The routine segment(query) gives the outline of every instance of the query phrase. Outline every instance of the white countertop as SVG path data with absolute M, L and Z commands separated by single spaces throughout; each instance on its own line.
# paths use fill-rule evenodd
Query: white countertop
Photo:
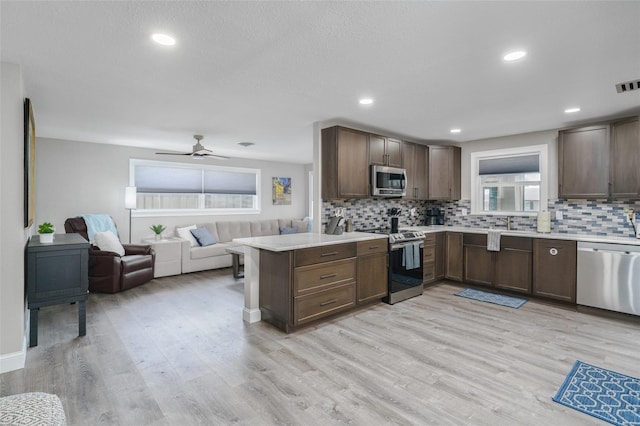
M 345 232 L 340 235 L 331 235 L 315 233 L 303 233 L 232 239 L 234 243 L 256 248 L 277 252 L 301 249 L 321 246 L 354 242 L 385 238 L 385 235 L 365 232 Z M 640 246 L 640 239 L 625 237 L 617 237 L 560 233 L 542 233 L 499 229 L 502 236 L 513 236 L 578 241 L 617 244 Z M 446 231 L 453 232 L 487 234 L 488 228 L 473 228 L 450 226 L 436 225 L 434 226 L 417 226 L 405 228 L 421 230 L 426 234 Z
M 315 233 L 302 233 L 279 235 L 257 237 L 241 238 L 234 238 L 232 242 L 247 246 L 276 252 L 294 250 L 321 246 L 355 242 L 384 238 L 388 237 L 379 234 L 362 232 L 345 232 L 340 235 L 331 235 Z
M 618 237 L 591 235 L 563 233 L 542 233 L 526 231 L 518 231 L 496 228 L 504 236 L 513 236 L 537 238 L 566 240 L 577 241 L 603 243 L 620 244 L 635 245 L 640 246 L 640 239 L 625 237 Z M 451 232 L 472 233 L 487 234 L 488 229 L 484 228 L 474 228 L 450 226 L 438 225 L 433 226 L 424 226 L 410 227 L 410 229 L 417 229 L 423 231 L 425 234 L 446 231 Z

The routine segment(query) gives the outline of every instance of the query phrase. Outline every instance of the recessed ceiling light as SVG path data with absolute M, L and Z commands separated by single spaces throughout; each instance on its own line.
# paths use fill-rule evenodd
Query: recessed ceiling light
M 515 51 L 507 53 L 503 58 L 504 60 L 509 62 L 514 61 L 521 59 L 527 55 L 528 54 L 524 51 L 519 50 L 521 51 Z
M 159 44 L 167 46 L 171 46 L 176 44 L 176 40 L 172 37 L 166 34 L 158 33 L 156 33 L 151 36 L 152 40 Z
M 454 128 L 450 130 L 450 133 L 461 133 L 461 129 L 457 128 Z
M 369 98 L 363 98 L 359 100 L 359 103 L 362 105 L 369 105 L 373 103 L 373 99 Z
M 251 142 L 239 142 L 238 145 L 240 145 L 244 147 L 247 147 L 255 145 L 255 143 Z
M 566 113 L 573 113 L 581 111 L 581 108 L 577 107 L 571 107 L 573 108 L 568 108 L 563 111 Z

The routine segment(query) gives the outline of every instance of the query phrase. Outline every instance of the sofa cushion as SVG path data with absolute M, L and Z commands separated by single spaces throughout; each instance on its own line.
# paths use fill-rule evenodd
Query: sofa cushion
M 251 226 L 250 222 L 246 221 L 228 221 L 226 222 L 217 222 L 216 226 L 218 238 L 218 242 L 231 242 L 235 238 L 246 238 L 252 236 L 251 231 Z
M 231 247 L 231 244 L 223 243 L 217 243 L 217 244 L 204 247 L 192 247 L 190 251 L 191 259 L 201 259 L 211 257 L 224 255 L 228 255 L 225 248 Z
M 254 237 L 276 235 L 278 235 L 282 226 L 277 219 L 272 220 L 267 220 L 251 221 L 251 236 Z
M 310 232 L 309 227 L 309 223 L 311 222 L 304 220 L 292 220 L 292 224 L 291 226 L 296 228 L 298 233 L 303 233 Z
M 280 230 L 280 235 L 293 234 L 297 233 L 298 232 L 297 228 L 293 227 L 281 227 Z
M 191 234 L 195 237 L 198 242 L 200 246 L 204 247 L 214 245 L 217 241 L 208 229 L 204 227 L 200 227 L 191 230 Z

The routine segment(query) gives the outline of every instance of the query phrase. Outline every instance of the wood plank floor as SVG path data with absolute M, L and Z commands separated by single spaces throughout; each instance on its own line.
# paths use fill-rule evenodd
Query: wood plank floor
M 26 369 L 0 375 L 0 396 L 33 391 L 56 393 L 62 399 L 69 425 L 115 424 L 120 425 L 264 424 L 321 425 L 348 423 L 358 425 L 397 424 L 438 425 L 576 425 L 603 424 L 598 420 L 555 403 L 551 400 L 576 359 L 640 378 L 640 322 L 634 319 L 608 318 L 531 300 L 518 310 L 453 296 L 461 287 L 446 282 L 427 289 L 424 295 L 393 305 L 380 304 L 289 335 L 263 323 L 249 325 L 242 322 L 243 280 L 234 280 L 229 269 L 162 278 L 117 295 L 91 294 L 87 306 L 87 336 L 77 337 L 77 307 L 70 305 L 42 308 L 40 315 L 39 346 L 28 349 Z

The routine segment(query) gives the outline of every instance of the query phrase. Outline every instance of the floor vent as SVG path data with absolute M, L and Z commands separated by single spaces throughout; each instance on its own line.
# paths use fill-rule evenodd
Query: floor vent
M 634 90 L 640 89 L 640 80 L 635 80 L 637 81 L 632 81 L 616 84 L 616 89 L 618 93 L 621 93 Z

